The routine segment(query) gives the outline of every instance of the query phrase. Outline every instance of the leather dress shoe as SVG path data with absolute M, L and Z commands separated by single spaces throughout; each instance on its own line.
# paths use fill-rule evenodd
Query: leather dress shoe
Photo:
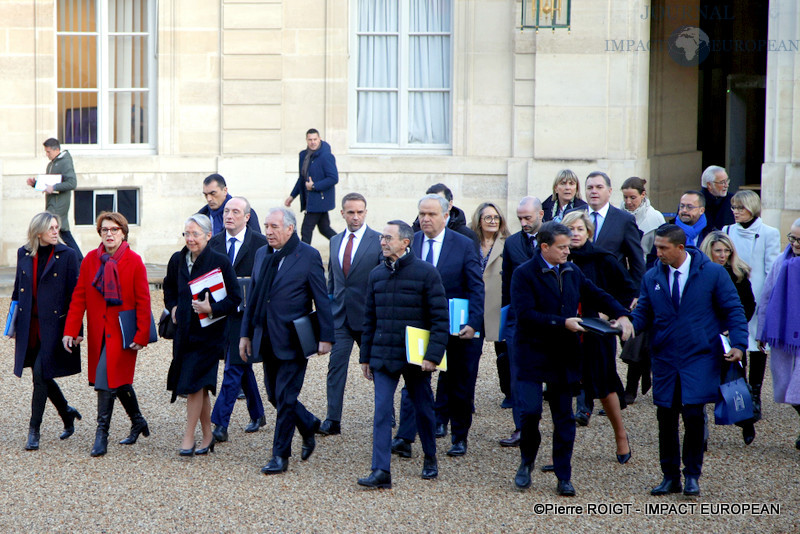
M 394 438 L 391 443 L 391 451 L 392 453 L 404 458 L 411 458 L 412 454 L 411 442 L 408 441 L 402 438 Z
M 229 438 L 227 428 L 228 427 L 220 425 L 216 425 L 212 431 L 214 437 L 217 442 L 227 442 Z
M 464 456 L 467 450 L 467 441 L 465 440 L 454 442 L 451 447 L 446 454 L 449 456 Z
M 277 456 L 273 456 L 270 460 L 266 466 L 262 467 L 261 472 L 266 475 L 283 473 L 288 469 L 289 459 Z
M 665 477 L 660 484 L 651 490 L 651 495 L 656 496 L 661 496 L 666 495 L 672 493 L 679 493 L 683 490 L 680 481 L 681 480 L 674 479 L 676 480 L 670 479 Z
M 619 463 L 624 465 L 625 464 L 629 461 L 632 455 L 632 450 L 630 446 L 629 438 L 628 437 L 626 433 L 626 440 L 628 445 L 628 449 L 629 449 L 628 453 L 622 455 L 618 454 L 616 456 Z
M 421 478 L 427 480 L 434 479 L 438 477 L 438 465 L 437 458 L 434 456 L 425 455 L 424 460 L 423 469 L 421 474 Z
M 253 433 L 258 431 L 262 427 L 266 425 L 266 420 L 265 416 L 261 416 L 259 419 L 255 420 L 256 419 L 251 419 L 249 423 L 244 430 L 247 433 Z
M 25 446 L 25 450 L 38 450 L 39 448 L 40 437 L 40 433 L 38 429 L 30 428 L 27 441 Z
M 302 442 L 301 455 L 301 460 L 303 461 L 308 460 L 314 451 L 316 446 L 316 442 L 315 435 L 312 433 L 309 437 L 303 438 Z
M 530 487 L 531 483 L 531 471 L 534 463 L 527 463 L 522 462 L 519 467 L 514 479 L 514 485 L 519 489 L 526 489 Z
M 68 406 L 62 418 L 64 423 L 64 429 L 58 439 L 64 440 L 70 437 L 74 432 L 74 421 L 83 419 L 81 415 L 74 407 Z
M 585 412 L 576 412 L 574 416 L 576 423 L 580 426 L 587 426 L 591 417 L 591 413 Z
M 576 495 L 576 492 L 570 480 L 558 480 L 557 491 L 558 495 L 563 496 L 571 497 Z
M 544 464 L 546 465 L 542 465 L 541 470 L 543 472 L 554 472 L 554 464 Z
M 435 437 L 437 438 L 441 438 L 446 436 L 447 434 L 447 425 L 445 424 L 437 424 L 435 428 Z
M 341 434 L 340 422 L 327 419 L 319 426 L 316 432 L 319 434 L 328 436 L 333 435 L 337 435 Z
M 186 457 L 190 456 L 194 456 L 196 448 L 196 443 L 194 443 L 190 449 L 180 449 L 179 451 L 179 455 L 182 456 Z M 92 452 L 93 456 L 94 454 L 94 449 Z
M 377 469 L 372 471 L 368 477 L 358 479 L 357 483 L 361 486 L 369 488 L 378 488 L 391 489 L 391 476 L 389 472 Z
M 501 447 L 518 447 L 520 443 L 521 439 L 521 430 L 515 430 L 510 437 L 500 440 L 499 443 Z
M 685 479 L 683 493 L 687 496 L 700 496 L 700 490 L 698 477 L 686 476 Z
M 212 432 L 212 437 L 210 443 L 205 447 L 196 450 L 194 455 L 206 455 L 210 452 L 214 452 L 214 450 L 216 439 Z

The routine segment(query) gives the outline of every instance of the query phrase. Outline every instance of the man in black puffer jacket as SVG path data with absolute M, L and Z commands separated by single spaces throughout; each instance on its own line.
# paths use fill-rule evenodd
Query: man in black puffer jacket
M 434 431 L 435 427 L 431 373 L 442 360 L 448 339 L 449 325 L 448 305 L 439 273 L 432 265 L 417 258 L 409 249 L 414 234 L 412 228 L 403 221 L 389 221 L 380 240 L 385 262 L 372 270 L 367 287 L 364 326 L 360 356 L 360 363 L 365 377 L 375 383 L 375 407 L 373 429 L 373 459 L 371 475 L 358 480 L 358 484 L 371 488 L 391 488 L 390 462 L 391 458 L 391 421 L 394 393 L 402 374 L 415 407 L 420 438 L 425 455 L 422 479 L 432 479 L 438 476 Z M 421 367 L 406 361 L 406 326 L 429 330 L 430 336 Z

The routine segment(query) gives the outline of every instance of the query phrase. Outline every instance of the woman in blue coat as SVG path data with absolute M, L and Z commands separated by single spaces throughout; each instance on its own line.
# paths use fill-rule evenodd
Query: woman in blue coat
M 40 427 L 48 397 L 56 408 L 64 423 L 64 429 L 59 439 L 66 439 L 74 433 L 74 419 L 81 419 L 80 413 L 69 405 L 54 378 L 73 375 L 81 372 L 81 362 L 79 349 L 68 354 L 61 342 L 66 316 L 73 290 L 77 282 L 79 266 L 76 253 L 62 242 L 59 236 L 60 222 L 59 216 L 43 211 L 32 218 L 28 231 L 28 242 L 18 249 L 17 268 L 12 300 L 18 302 L 15 332 L 12 336 L 16 338 L 14 373 L 20 378 L 25 367 L 32 367 L 33 389 L 30 422 L 26 450 L 39 450 Z

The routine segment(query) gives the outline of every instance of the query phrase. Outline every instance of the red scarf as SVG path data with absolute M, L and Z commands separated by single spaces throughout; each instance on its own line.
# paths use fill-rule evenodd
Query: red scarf
M 123 241 L 113 256 L 105 252 L 105 248 L 102 243 L 96 250 L 96 253 L 101 262 L 101 264 L 93 280 L 92 284 L 103 296 L 108 306 L 118 306 L 122 304 L 122 297 L 117 266 L 118 262 L 124 253 L 128 250 L 129 246 L 127 242 Z

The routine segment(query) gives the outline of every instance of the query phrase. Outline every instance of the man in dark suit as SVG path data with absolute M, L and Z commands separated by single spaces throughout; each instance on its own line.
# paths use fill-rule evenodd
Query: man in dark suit
M 222 175 L 214 173 L 206 177 L 203 182 L 203 194 L 208 204 L 198 210 L 198 213 L 208 216 L 212 223 L 212 232 L 214 236 L 226 229 L 223 221 L 225 204 L 233 197 L 228 192 L 225 178 Z M 258 217 L 255 211 L 251 209 L 250 216 L 247 222 L 247 227 L 254 233 L 261 234 Z
M 632 333 L 632 326 L 627 316 L 629 312 L 610 295 L 597 287 L 572 263 L 567 263 L 571 234 L 570 230 L 560 223 L 548 222 L 541 227 L 538 236 L 540 247 L 532 259 L 515 270 L 511 285 L 511 305 L 517 319 L 518 328 L 513 341 L 515 348 L 511 353 L 517 373 L 514 389 L 515 403 L 520 407 L 522 427 L 520 448 L 521 460 L 514 482 L 518 489 L 528 488 L 531 483 L 531 472 L 541 441 L 539 426 L 543 403 L 543 384 L 547 383 L 547 395 L 553 420 L 553 450 L 554 470 L 558 479 L 557 492 L 563 496 L 575 496 L 575 490 L 571 483 L 571 463 L 575 434 L 575 426 L 572 416 L 572 397 L 578 389 L 581 376 L 581 350 L 578 332 L 585 332 L 577 315 L 579 302 L 588 300 L 611 317 L 616 317 L 625 339 Z
M 382 256 L 379 234 L 365 224 L 367 212 L 366 200 L 360 193 L 348 193 L 342 200 L 342 214 L 348 230 L 331 238 L 328 271 L 328 294 L 332 296 L 332 308 L 335 331 L 335 342 L 329 361 L 327 380 L 327 415 L 317 432 L 326 435 L 339 435 L 344 393 L 349 362 L 354 342 L 361 346 L 366 290 L 370 271 L 380 263 Z
M 431 186 L 426 190 L 425 194 L 436 194 L 445 198 L 448 203 L 448 210 L 449 216 L 447 220 L 447 228 L 455 231 L 469 238 L 475 243 L 476 247 L 480 248 L 480 241 L 477 235 L 473 230 L 469 228 L 465 212 L 454 205 L 454 199 L 452 191 L 444 183 L 438 183 Z M 419 217 L 412 222 L 412 227 L 415 232 L 420 231 Z
M 503 253 L 502 276 L 502 306 L 510 305 L 510 288 L 512 275 L 515 269 L 530 259 L 536 250 L 537 244 L 536 237 L 543 221 L 544 213 L 541 202 L 537 197 L 526 196 L 520 202 L 517 209 L 517 216 L 521 226 L 521 230 L 506 239 Z M 512 393 L 511 405 L 515 429 L 509 438 L 502 439 L 499 443 L 503 447 L 514 447 L 519 446 L 521 422 L 518 409 L 513 400 L 513 382 L 516 372 L 512 372 L 510 364 L 512 359 L 510 353 L 514 350 L 512 341 L 516 323 L 513 310 L 509 310 L 506 320 L 505 333 L 508 349 L 508 355 L 502 363 L 498 358 L 498 373 L 502 380 L 507 380 Z
M 257 383 L 251 364 L 241 360 L 239 356 L 239 340 L 243 311 L 238 311 L 233 315 L 228 317 L 228 346 L 223 381 L 211 415 L 211 422 L 215 425 L 213 433 L 217 441 L 222 442 L 228 441 L 228 428 L 231 414 L 240 388 L 244 391 L 250 420 L 244 432 L 256 432 L 266 424 L 264 410 Z M 223 219 L 226 230 L 214 236 L 209 240 L 209 247 L 230 258 L 238 279 L 247 279 L 251 276 L 256 251 L 267 244 L 266 238 L 261 234 L 250 231 L 247 225 L 251 211 L 249 202 L 243 197 L 232 197 L 225 205 Z
M 315 433 L 321 421 L 308 411 L 298 399 L 304 380 L 307 361 L 293 328 L 293 321 L 309 315 L 312 311 L 312 300 L 319 324 L 318 355 L 330 352 L 334 337 L 334 331 L 329 299 L 326 292 L 322 262 L 318 250 L 300 241 L 295 231 L 296 220 L 293 212 L 287 208 L 279 207 L 270 209 L 265 224 L 265 231 L 269 247 L 262 247 L 256 254 L 249 298 L 242 324 L 240 347 L 240 355 L 245 362 L 254 354 L 259 354 L 263 359 L 265 383 L 270 402 L 277 410 L 271 461 L 261 469 L 264 474 L 283 473 L 288 467 L 295 425 L 303 438 L 301 460 L 307 460 L 316 448 Z
M 419 420 L 420 437 L 425 455 L 421 477 L 425 479 L 435 479 L 438 475 L 434 430 L 435 422 L 432 393 L 430 384 L 431 373 L 442 360 L 447 341 L 449 324 L 447 303 L 438 271 L 430 264 L 416 257 L 409 247 L 414 234 L 412 228 L 403 221 L 388 221 L 381 239 L 385 262 L 371 272 L 368 283 L 365 312 L 364 341 L 359 361 L 365 378 L 374 382 L 375 393 L 372 468 L 370 476 L 358 480 L 358 484 L 370 488 L 391 488 L 390 462 L 391 419 L 395 392 L 400 376 L 403 376 Z M 429 340 L 420 365 L 406 362 L 406 326 L 430 331 Z
M 457 334 L 450 335 L 447 346 L 448 369 L 444 387 L 448 400 L 446 409 L 451 421 L 451 448 L 446 452 L 450 456 L 462 456 L 466 453 L 468 433 L 471 425 L 475 386 L 483 340 L 474 336 L 483 324 L 484 286 L 478 253 L 472 242 L 462 235 L 446 228 L 449 210 L 447 200 L 437 194 L 428 194 L 418 203 L 420 224 L 422 231 L 415 234 L 412 247 L 414 254 L 437 268 L 441 276 L 447 299 L 468 299 L 468 317 L 466 323 L 458 326 Z M 405 393 L 401 405 L 400 424 L 392 450 L 403 456 L 410 457 L 410 445 L 417 433 L 413 407 Z M 441 421 L 437 412 L 437 425 Z

